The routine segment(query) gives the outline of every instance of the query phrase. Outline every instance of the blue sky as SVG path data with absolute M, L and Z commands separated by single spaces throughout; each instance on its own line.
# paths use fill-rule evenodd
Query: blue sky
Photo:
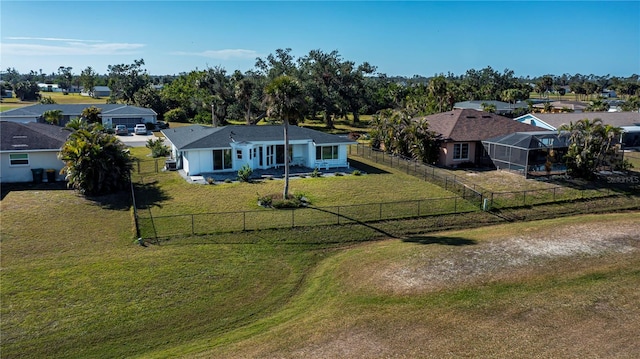
M 445 1 L 384 2 L 380 1 L 263 1 L 259 2 L 187 1 L 22 1 L 2 0 L 0 4 L 0 69 L 12 67 L 23 73 L 31 71 L 56 72 L 59 66 L 71 66 L 75 75 L 88 66 L 105 75 L 108 65 L 127 64 L 142 58 L 149 73 L 156 75 L 173 74 L 222 65 L 230 74 L 236 69 L 244 72 L 254 67 L 256 57 L 265 57 L 279 48 L 291 48 L 293 56 L 302 57 L 315 48 L 328 52 L 336 49 L 343 59 L 360 63 L 367 61 L 389 76 L 428 76 L 450 72 L 460 76 L 470 69 L 479 69 L 490 66 L 499 72 L 509 68 L 518 76 L 560 75 L 564 73 L 624 76 L 640 73 L 640 1 Z

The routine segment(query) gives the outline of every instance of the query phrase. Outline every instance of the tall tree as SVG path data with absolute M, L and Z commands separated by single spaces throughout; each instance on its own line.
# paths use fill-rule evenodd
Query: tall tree
M 80 78 L 80 84 L 84 91 L 88 93 L 92 93 L 93 89 L 96 85 L 96 79 L 97 75 L 95 71 L 90 66 L 81 71 Z
M 309 97 L 311 102 L 312 110 L 318 110 L 322 112 L 324 121 L 327 128 L 334 128 L 333 119 L 339 112 L 341 99 L 339 90 L 341 85 L 339 75 L 339 71 L 341 63 L 341 58 L 336 50 L 326 53 L 320 50 L 311 50 L 309 54 L 300 60 L 301 80 Z
M 71 73 L 72 67 L 59 66 L 58 71 L 58 77 L 59 75 L 58 82 L 59 86 L 63 89 L 64 92 L 66 92 L 70 89 L 73 78 L 73 74 Z
M 303 94 L 301 86 L 296 79 L 286 75 L 281 75 L 270 82 L 265 89 L 265 103 L 267 107 L 267 116 L 283 120 L 284 137 L 285 181 L 283 192 L 283 198 L 288 200 L 289 194 L 289 122 L 293 120 L 297 121 L 302 115 Z
M 143 59 L 135 60 L 133 64 L 108 65 L 108 76 L 109 80 L 108 85 L 111 90 L 111 96 L 110 101 L 114 103 L 120 101 L 130 104 L 134 103 L 134 94 L 149 83 L 149 79 L 146 70 L 141 67 L 145 64 Z

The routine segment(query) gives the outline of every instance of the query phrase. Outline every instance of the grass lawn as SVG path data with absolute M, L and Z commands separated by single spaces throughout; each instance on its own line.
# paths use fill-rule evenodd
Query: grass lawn
M 561 218 L 554 220 L 494 226 L 462 231 L 434 232 L 464 218 L 456 215 L 352 225 L 241 232 L 206 236 L 180 237 L 144 247 L 134 243 L 129 193 L 86 199 L 62 187 L 44 184 L 8 191 L 1 199 L 0 306 L 3 358 L 220 357 L 280 357 L 284 358 L 351 357 L 523 357 L 539 352 L 541 357 L 632 357 L 640 351 L 635 335 L 640 329 L 640 292 L 640 247 L 637 235 L 638 212 Z M 256 195 L 282 191 L 281 180 L 250 184 L 197 185 L 186 183 L 176 172 L 153 173 L 151 162 L 145 162 L 137 179 L 146 204 L 154 213 L 173 214 L 184 211 L 257 210 Z M 365 175 L 291 180 L 291 190 L 305 192 L 317 206 L 437 197 L 451 194 L 393 168 Z M 464 215 L 474 224 L 502 222 L 503 218 L 483 211 Z M 148 148 L 133 148 L 133 154 L 145 158 Z
M 62 93 L 52 92 L 41 92 L 42 98 L 51 97 L 57 104 L 105 104 L 107 99 L 105 98 L 93 98 L 86 96 L 82 96 L 79 94 L 73 94 L 63 95 Z M 12 98 L 10 99 L 2 99 L 2 103 L 0 103 L 0 112 L 15 108 L 23 107 L 40 103 L 37 101 L 33 102 L 25 101 L 21 101 L 17 98 Z
M 157 215 L 257 210 L 262 209 L 257 204 L 258 196 L 281 193 L 284 185 L 282 180 L 259 181 L 254 183 L 226 183 L 214 185 L 206 185 L 188 184 L 177 172 L 166 172 L 155 174 L 153 161 L 146 161 L 140 170 L 147 173 L 139 176 L 134 174 L 134 180 L 154 184 L 154 191 L 147 198 L 142 192 L 141 205 L 150 205 L 153 213 Z M 378 172 L 359 176 L 347 175 L 339 177 L 331 176 L 316 178 L 311 177 L 292 179 L 290 183 L 290 193 L 304 193 L 316 207 L 335 206 L 344 206 L 371 203 L 389 202 L 446 197 L 453 197 L 452 193 L 441 188 L 395 169 L 380 169 L 370 167 Z M 131 148 L 132 154 L 140 158 L 148 159 L 149 150 L 145 148 Z M 358 159 L 363 165 L 372 166 L 376 165 L 364 159 Z M 236 174 L 231 172 L 230 178 L 235 180 Z
M 114 357 L 348 357 L 493 356 L 544 353 L 548 356 L 628 356 L 640 349 L 631 334 L 640 330 L 637 286 L 640 276 L 637 238 L 626 237 L 623 230 L 640 221 L 640 214 L 602 215 L 421 235 L 367 244 L 356 243 L 382 237 L 380 233 L 366 226 L 325 227 L 278 231 L 261 231 L 177 239 L 141 248 L 131 239 L 131 214 L 126 193 L 87 200 L 66 189 L 10 191 L 2 200 L 1 322 L 3 357 L 109 358 Z M 571 242 L 565 248 L 559 239 L 547 246 L 566 256 L 535 256 L 521 263 L 504 263 L 505 256 L 518 259 L 519 247 L 507 252 L 500 250 L 502 244 L 516 245 L 522 236 L 534 235 L 531 241 L 544 241 L 548 233 L 586 232 L 585 223 L 596 229 L 600 224 L 618 236 L 592 239 L 599 244 L 593 253 L 586 250 L 570 253 L 578 244 Z M 454 263 L 454 267 L 437 267 L 438 263 Z M 432 289 L 428 278 L 439 278 Z M 397 227 L 393 222 L 380 226 Z

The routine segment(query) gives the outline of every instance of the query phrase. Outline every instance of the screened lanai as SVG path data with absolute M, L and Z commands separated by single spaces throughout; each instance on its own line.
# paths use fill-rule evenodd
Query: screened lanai
M 566 166 L 561 162 L 568 149 L 567 138 L 564 136 L 559 136 L 557 132 L 553 131 L 545 131 L 543 132 L 518 132 L 482 141 L 483 145 L 494 165 L 498 169 L 504 169 L 520 173 L 526 177 L 535 176 L 544 176 L 562 174 L 566 174 Z

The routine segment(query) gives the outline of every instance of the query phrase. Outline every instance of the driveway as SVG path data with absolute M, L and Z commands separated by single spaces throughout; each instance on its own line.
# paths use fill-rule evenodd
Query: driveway
M 146 142 L 150 139 L 156 139 L 152 131 L 148 131 L 147 135 L 137 135 L 130 133 L 127 135 L 117 135 L 116 137 L 122 141 L 126 146 L 131 147 L 146 147 Z

